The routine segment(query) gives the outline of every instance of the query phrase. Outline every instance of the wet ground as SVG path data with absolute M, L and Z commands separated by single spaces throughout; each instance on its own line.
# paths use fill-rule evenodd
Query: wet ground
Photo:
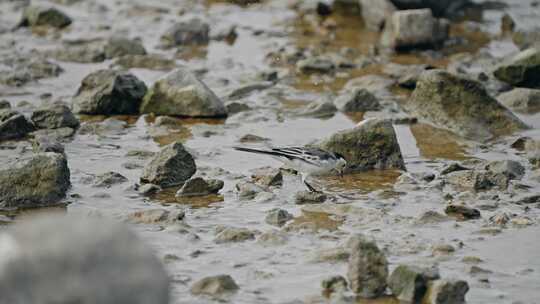
M 259 73 L 277 70 L 280 79 L 275 86 L 237 100 L 250 106 L 252 110 L 234 115 L 225 120 L 181 120 L 176 131 L 152 132 L 153 117 L 80 117 L 85 123 L 102 122 L 104 128 L 95 134 L 78 134 L 66 146 L 73 186 L 71 190 L 67 212 L 106 216 L 123 219 L 134 211 L 158 208 L 185 209 L 189 233 L 181 233 L 174 229 L 160 229 L 154 225 L 134 225 L 144 240 L 151 244 L 158 256 L 175 255 L 178 259 L 167 259 L 166 266 L 173 280 L 173 303 L 209 303 L 209 299 L 192 296 L 188 289 L 194 281 L 207 275 L 230 274 L 240 286 L 239 292 L 230 299 L 232 303 L 288 303 L 320 295 L 322 280 L 330 275 L 346 275 L 346 263 L 331 261 L 317 262 L 315 257 L 322 251 L 340 246 L 352 233 L 361 232 L 373 236 L 386 252 L 392 267 L 400 263 L 437 264 L 443 276 L 468 280 L 471 289 L 466 298 L 471 303 L 540 303 L 539 210 L 529 210 L 527 215 L 535 224 L 525 227 L 510 227 L 498 233 L 486 234 L 482 229 L 494 211 L 482 211 L 483 220 L 469 222 L 450 221 L 431 225 L 416 225 L 416 219 L 427 210 L 444 211 L 445 202 L 441 191 L 422 187 L 402 189 L 393 186 L 401 173 L 392 171 L 372 172 L 316 181 L 330 193 L 341 194 L 335 203 L 303 207 L 294 204 L 293 195 L 303 188 L 297 176 L 285 175 L 284 186 L 265 199 L 239 200 L 234 190 L 235 183 L 250 175 L 250 170 L 265 166 L 280 167 L 280 162 L 231 150 L 243 135 L 251 134 L 267 138 L 270 145 L 305 145 L 351 127 L 363 119 L 338 113 L 326 119 L 298 117 L 296 110 L 329 92 L 338 93 L 348 80 L 362 75 L 381 74 L 389 62 L 404 64 L 424 63 L 445 68 L 451 55 L 461 52 L 487 51 L 499 58 L 517 50 L 509 39 L 498 35 L 502 10 L 485 11 L 475 31 L 464 30 L 471 21 L 452 25 L 452 36 L 464 38 L 468 43 L 457 43 L 434 56 L 430 52 L 392 55 L 382 62 L 342 71 L 334 77 L 301 75 L 278 55 L 280 49 L 312 48 L 322 52 L 336 52 L 348 48 L 354 58 L 369 54 L 371 46 L 379 37 L 364 29 L 360 17 L 352 13 L 338 12 L 325 20 L 291 6 L 289 1 L 274 1 L 243 7 L 219 1 L 118 1 L 94 0 L 61 8 L 76 21 L 68 30 L 41 36 L 28 30 L 7 31 L 0 35 L 0 56 L 54 48 L 63 40 L 105 38 L 114 33 L 141 38 L 148 52 L 162 54 L 195 71 L 202 71 L 201 78 L 221 97 L 225 97 L 237 87 L 257 82 Z M 195 157 L 199 172 L 226 181 L 222 195 L 203 199 L 176 201 L 173 189 L 149 198 L 138 195 L 131 185 L 137 183 L 146 160 L 125 156 L 131 150 L 158 151 L 161 146 L 177 140 L 181 140 Z M 453 161 L 478 158 L 491 160 L 502 159 L 522 160 L 516 152 L 499 143 L 478 144 L 462 140 L 445 131 L 423 124 L 395 126 L 408 172 L 430 172 Z M 59 77 L 46 79 L 17 88 L 2 88 L 1 96 L 26 115 L 43 102 L 54 100 L 70 101 L 84 76 L 93 71 L 110 66 L 112 61 L 96 64 L 58 62 L 65 71 Z M 173 21 L 191 15 L 203 16 L 213 29 L 235 25 L 238 36 L 234 42 L 213 41 L 206 47 L 166 50 L 159 47 L 159 37 Z M 296 218 L 285 227 L 287 241 L 280 245 L 266 245 L 258 241 L 217 245 L 213 240 L 217 226 L 243 227 L 263 233 L 278 229 L 263 222 L 267 211 L 277 207 L 287 210 Z M 506 11 L 512 15 L 520 28 L 530 29 L 539 24 L 540 12 L 531 10 L 530 0 L 511 0 Z M 109 189 L 99 189 L 87 184 L 88 177 L 113 170 L 129 178 L 129 182 Z M 10 142 L 1 144 L 0 159 L 5 164 L 29 150 L 29 143 Z M 17 23 L 20 14 L 9 14 L 16 2 L 0 2 L 1 27 Z M 134 74 L 150 85 L 167 72 L 131 68 Z M 534 128 L 520 134 L 540 139 L 539 117 L 517 114 Z M 479 266 L 492 272 L 478 275 L 470 272 L 471 265 L 462 260 L 470 255 L 483 260 Z M 457 251 L 447 255 L 432 254 L 432 247 L 450 243 Z M 503 204 L 502 211 L 524 215 L 523 206 Z M 393 91 L 389 98 L 405 103 L 409 92 Z M 540 189 L 537 182 L 531 181 L 532 193 Z M 390 298 L 380 303 L 394 303 Z

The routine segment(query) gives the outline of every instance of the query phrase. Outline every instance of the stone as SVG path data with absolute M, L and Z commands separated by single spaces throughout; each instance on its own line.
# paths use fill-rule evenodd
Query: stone
M 449 22 L 444 19 L 437 19 L 433 17 L 431 10 L 427 9 L 419 9 L 415 10 L 407 10 L 394 12 L 388 20 L 381 38 L 381 45 L 397 50 L 407 50 L 413 48 L 427 48 L 436 47 L 443 44 L 445 40 L 449 37 Z
M 330 58 L 324 57 L 310 57 L 305 59 L 299 60 L 296 64 L 297 70 L 303 73 L 327 73 L 331 72 L 336 68 L 334 62 Z
M 442 214 L 435 211 L 426 211 L 417 219 L 416 219 L 415 223 L 421 225 L 432 224 L 436 224 L 447 221 L 450 219 L 448 217 Z
M 218 296 L 222 295 L 226 293 L 236 292 L 239 288 L 238 286 L 232 277 L 228 275 L 219 275 L 215 276 L 206 277 L 198 281 L 193 284 L 190 290 L 192 294 L 197 295 L 203 295 Z
M 35 137 L 33 141 L 32 142 L 32 148 L 34 153 L 52 152 L 62 154 L 66 153 L 65 152 L 64 146 L 55 138 L 47 137 Z
M 162 148 L 160 152 L 156 154 L 152 160 L 144 167 L 142 175 L 140 179 L 142 183 L 149 183 L 157 185 L 163 188 L 174 187 L 174 186 L 183 185 L 196 171 L 196 165 L 192 156 L 184 147 L 180 142 L 174 142 Z
M 139 187 L 138 192 L 142 195 L 151 195 L 156 193 L 160 191 L 161 189 L 162 188 L 158 186 L 153 184 L 144 184 Z
M 53 7 L 37 6 L 32 5 L 25 8 L 19 26 L 27 26 L 31 27 L 42 26 L 47 26 L 60 29 L 69 26 L 72 22 L 71 18 L 61 11 Z
M 0 110 L 11 109 L 11 103 L 10 105 L 9 101 L 5 100 L 0 100 Z
M 440 174 L 442 175 L 446 175 L 451 173 L 461 171 L 470 170 L 470 168 L 465 167 L 458 163 L 453 163 L 443 168 L 443 169 Z
M 317 192 L 307 191 L 300 191 L 295 194 L 294 200 L 297 205 L 312 204 L 319 204 L 324 203 L 327 199 L 328 198 L 326 194 Z
M 340 112 L 358 112 L 377 111 L 381 109 L 381 106 L 377 97 L 376 97 L 371 93 L 368 90 L 360 88 L 361 89 L 354 89 L 340 96 L 334 100 L 334 104 Z
M 252 93 L 255 92 L 262 91 L 271 87 L 275 84 L 274 83 L 270 81 L 264 81 L 262 82 L 258 82 L 246 84 L 239 87 L 235 89 L 230 93 L 228 94 L 228 98 L 229 100 L 233 100 L 240 99 L 246 97 Z
M 393 295 L 399 300 L 408 303 L 420 303 L 426 292 L 429 279 L 429 276 L 426 276 L 426 270 L 417 266 L 405 265 L 399 265 L 391 274 L 388 281 L 388 286 L 392 292 Z
M 324 96 L 318 99 L 313 102 L 309 103 L 306 108 L 301 109 L 298 115 L 304 116 L 308 116 L 312 117 L 323 118 L 332 117 L 337 111 L 336 107 L 332 101 L 329 96 Z
M 56 205 L 66 196 L 67 191 L 71 185 L 70 180 L 70 173 L 65 156 L 61 154 L 48 152 L 36 154 L 29 157 L 22 158 L 14 162 L 7 168 L 0 170 L 0 208 L 29 208 Z
M 3 303 L 75 303 L 92 303 L 111 304 L 124 303 L 141 304 L 146 303 L 165 304 L 169 303 L 169 278 L 160 261 L 154 255 L 153 251 L 123 224 L 94 218 L 59 215 L 52 216 L 49 214 L 16 224 L 0 235 L 0 246 L 2 253 L 0 259 L 0 279 L 4 282 L 0 287 Z M 59 290 L 58 286 L 70 286 Z
M 200 80 L 192 73 L 185 68 L 178 68 L 156 82 L 146 95 L 140 109 L 140 113 L 153 113 L 157 115 L 183 116 L 192 117 L 227 117 L 226 109 L 222 101 Z
M 265 187 L 278 186 L 276 187 L 282 186 L 283 182 L 283 174 L 279 168 L 265 167 L 263 168 L 258 168 L 253 171 L 251 176 L 254 181 L 259 184 Z
M 486 165 L 486 170 L 487 170 L 495 174 L 501 174 L 506 176 L 510 180 L 519 180 L 523 177 L 525 173 L 525 169 L 519 162 L 510 160 L 504 160 L 502 161 L 492 161 Z
M 380 170 L 387 169 L 392 169 L 405 170 L 405 165 L 395 131 L 390 120 L 370 119 L 362 122 L 354 128 L 336 133 L 321 143 L 320 147 L 325 150 L 341 154 L 347 161 L 347 171 L 352 172 L 366 171 L 376 169 Z
M 235 188 L 239 198 L 242 199 L 248 200 L 250 199 L 254 199 L 257 195 L 258 194 L 265 191 L 262 187 L 254 183 L 250 182 L 240 182 L 236 184 Z
M 279 246 L 284 245 L 288 242 L 288 237 L 286 233 L 278 230 L 271 230 L 260 235 L 257 240 L 257 243 L 266 246 Z
M 540 48 L 530 48 L 520 52 L 520 53 L 507 59 L 496 68 L 494 75 L 496 78 L 513 86 L 529 88 L 540 88 Z
M 96 179 L 93 185 L 94 187 L 98 187 L 109 188 L 115 185 L 124 183 L 128 181 L 128 179 L 124 176 L 119 173 L 110 171 L 100 175 L 96 176 Z
M 20 87 L 30 82 L 46 78 L 58 77 L 64 70 L 56 63 L 52 62 L 40 54 L 33 54 L 22 55 L 17 53 L 11 56 L 5 56 L 0 62 L 4 66 L 8 69 L 4 68 L 0 76 L 0 84 L 4 84 L 10 86 Z
M 459 280 L 458 281 L 448 280 L 436 280 L 428 283 L 428 289 L 422 303 L 435 304 L 462 304 L 466 302 L 465 299 L 466 294 L 469 290 L 468 282 Z
M 330 294 L 335 292 L 346 291 L 347 289 L 347 284 L 348 286 L 346 279 L 342 276 L 333 276 L 323 280 L 321 284 L 323 291 L 324 294 Z
M 0 141 L 20 139 L 25 137 L 29 133 L 35 129 L 32 123 L 23 115 L 17 112 L 9 110 L 0 110 Z
M 86 42 L 88 43 L 78 44 L 73 45 L 71 44 L 67 44 L 52 51 L 48 52 L 52 57 L 60 61 L 82 63 L 100 63 L 106 60 L 104 49 L 102 45 L 94 42 Z
M 108 39 L 104 47 L 105 58 L 110 59 L 119 57 L 127 55 L 146 55 L 147 53 L 145 49 L 140 40 L 124 38 L 122 37 L 113 37 Z
M 390 93 L 390 89 L 396 82 L 395 80 L 379 75 L 367 75 L 349 80 L 344 86 L 344 90 L 365 89 L 371 93 L 379 98 L 383 97 L 387 97 Z
M 460 220 L 464 220 L 477 219 L 481 217 L 480 211 L 478 209 L 474 209 L 466 206 L 454 204 L 449 204 L 445 209 L 445 213 L 449 216 L 454 217 Z
M 510 91 L 500 94 L 497 98 L 498 101 L 505 106 L 513 110 L 526 113 L 530 112 L 534 113 L 540 111 L 540 90 L 536 89 L 516 88 Z
M 217 234 L 214 240 L 217 244 L 236 242 L 242 242 L 255 239 L 255 234 L 250 230 L 245 228 L 227 227 Z
M 519 47 L 520 50 L 530 49 L 528 48 L 534 47 L 538 48 L 540 45 L 540 28 L 535 28 L 527 31 L 521 30 L 517 31 L 512 34 L 512 38 L 513 42 Z
M 114 64 L 121 67 L 126 69 L 137 68 L 153 70 L 164 71 L 170 71 L 176 67 L 176 62 L 172 59 L 170 59 L 160 54 L 153 54 L 139 55 L 129 54 L 117 58 Z
M 180 190 L 176 193 L 176 197 L 183 197 L 204 196 L 213 194 L 217 194 L 224 186 L 224 182 L 216 179 L 206 180 L 200 177 L 196 177 L 190 179 L 186 181 Z
M 74 112 L 81 114 L 100 115 L 130 114 L 138 114 L 140 105 L 143 98 L 147 91 L 146 85 L 134 75 L 113 70 L 99 70 L 90 74 L 83 79 L 82 83 L 73 99 L 73 106 Z
M 437 16 L 444 16 L 453 17 L 459 14 L 461 10 L 469 6 L 471 6 L 474 4 L 469 0 L 391 0 L 396 7 L 401 10 L 406 10 L 428 8 Z
M 384 294 L 387 286 L 388 268 L 388 262 L 382 251 L 378 247 L 375 242 L 362 235 L 355 235 L 349 242 L 351 251 L 351 255 L 349 259 L 347 275 L 351 290 L 363 298 L 376 298 Z
M 371 31 L 375 31 L 377 32 L 382 31 L 385 25 L 385 21 L 398 9 L 394 5 L 390 0 L 358 0 L 360 6 L 365 26 Z
M 499 173 L 495 173 L 491 171 L 473 170 L 465 170 L 451 173 L 447 175 L 445 180 L 448 184 L 453 186 L 462 191 L 484 191 L 493 189 L 504 190 L 508 188 L 510 179 L 506 175 Z
M 127 216 L 127 220 L 132 223 L 139 224 L 173 224 L 178 222 L 182 222 L 185 217 L 185 212 L 180 210 L 176 210 L 172 211 L 164 209 L 152 209 L 146 210 L 138 211 L 131 213 Z
M 279 227 L 284 225 L 285 223 L 293 218 L 292 214 L 291 214 L 285 210 L 281 209 L 273 209 L 268 212 L 265 218 L 265 222 L 271 225 L 277 226 Z
M 31 119 L 35 127 L 41 129 L 56 129 L 66 127 L 73 128 L 77 128 L 80 124 L 78 120 L 67 105 L 54 104 L 53 105 L 45 106 L 40 108 L 36 110 L 32 113 Z
M 63 141 L 70 138 L 74 135 L 76 130 L 72 128 L 68 127 L 61 127 L 63 128 L 51 129 L 39 129 L 29 134 L 35 138 L 33 139 L 47 138 L 53 141 Z
M 247 105 L 243 103 L 239 102 L 231 102 L 226 105 L 226 110 L 229 115 L 230 115 L 251 110 L 251 108 Z
M 161 40 L 162 44 L 166 47 L 171 47 L 191 45 L 206 45 L 209 41 L 209 34 L 210 28 L 208 24 L 199 18 L 196 17 L 189 20 L 180 22 L 175 24 L 170 28 L 162 35 Z
M 430 70 L 423 72 L 407 105 L 408 110 L 436 125 L 450 130 L 461 136 L 476 140 L 485 141 L 498 136 L 507 135 L 519 130 L 527 128 L 525 124 L 488 94 L 482 84 L 476 81 L 441 70 Z

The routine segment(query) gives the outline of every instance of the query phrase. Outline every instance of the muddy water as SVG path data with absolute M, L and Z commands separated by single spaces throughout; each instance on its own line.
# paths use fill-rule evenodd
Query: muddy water
M 75 19 L 74 25 L 60 35 L 64 40 L 107 37 L 114 33 L 141 38 L 149 52 L 162 54 L 197 71 L 207 70 L 201 77 L 219 96 L 226 96 L 236 87 L 254 82 L 258 73 L 277 67 L 285 79 L 269 89 L 254 93 L 242 100 L 254 109 L 223 120 L 183 120 L 175 131 L 156 134 L 152 132 L 153 117 L 81 117 L 86 122 L 108 120 L 109 128 L 97 134 L 78 134 L 66 147 L 73 182 L 67 212 L 103 216 L 124 219 L 129 212 L 155 208 L 185 209 L 189 233 L 147 225 L 133 226 L 161 257 L 174 254 L 180 259 L 167 261 L 166 266 L 173 280 L 173 303 L 209 303 L 210 299 L 191 296 L 189 288 L 194 281 L 207 275 L 230 274 L 240 286 L 240 291 L 229 300 L 233 303 L 290 303 L 320 295 L 320 282 L 330 275 L 346 275 L 346 263 L 313 262 L 318 252 L 340 246 L 352 233 L 361 232 L 373 236 L 386 251 L 392 267 L 400 263 L 416 263 L 439 266 L 442 276 L 466 279 L 472 287 L 467 297 L 470 303 L 538 303 L 540 277 L 538 209 L 527 214 L 537 224 L 524 228 L 510 228 L 495 236 L 479 234 L 484 222 L 447 222 L 430 226 L 416 226 L 413 220 L 426 210 L 442 211 L 445 203 L 442 192 L 434 189 L 394 189 L 394 184 L 400 173 L 392 171 L 363 173 L 339 179 L 330 177 L 316 181 L 333 194 L 340 194 L 334 203 L 318 207 L 301 207 L 293 203 L 293 194 L 303 188 L 297 175 L 286 175 L 284 186 L 266 201 L 238 200 L 233 187 L 256 167 L 281 165 L 271 159 L 236 152 L 231 149 L 243 135 L 250 134 L 268 138 L 271 145 L 302 145 L 312 143 L 337 131 L 352 127 L 362 119 L 341 114 L 325 119 L 298 117 L 295 111 L 327 92 L 337 93 L 349 79 L 363 75 L 380 74 L 385 62 L 345 71 L 338 77 L 324 80 L 298 74 L 291 64 L 277 64 L 267 55 L 281 48 L 317 48 L 325 52 L 336 52 L 343 48 L 352 48 L 358 56 L 368 53 L 377 36 L 364 30 L 359 16 L 352 14 L 336 14 L 324 21 L 291 8 L 289 1 L 268 1 L 264 4 L 242 7 L 227 4 L 222 1 L 116 1 L 96 0 L 61 8 Z M 131 150 L 159 151 L 160 146 L 176 140 L 182 141 L 195 157 L 200 173 L 226 181 L 221 196 L 181 201 L 174 199 L 174 189 L 149 198 L 139 196 L 132 188 L 141 174 L 141 168 L 126 169 L 125 162 L 143 165 L 147 161 L 125 156 Z M 520 159 L 502 144 L 492 144 L 487 150 L 424 124 L 394 126 L 409 172 L 430 172 L 452 161 L 475 158 L 492 159 Z M 500 57 L 516 50 L 508 39 L 497 36 L 501 11 L 486 11 L 479 25 L 481 32 L 465 33 L 463 24 L 453 25 L 452 35 L 470 39 L 469 43 L 444 50 L 442 58 L 415 53 L 389 57 L 388 62 L 407 64 L 427 63 L 439 67 L 446 66 L 449 56 L 458 52 L 476 52 L 482 48 Z M 237 25 L 238 38 L 232 43 L 213 41 L 204 49 L 164 50 L 159 47 L 159 35 L 181 15 L 198 15 L 207 18 L 213 28 Z M 51 100 L 70 100 L 84 76 L 93 71 L 110 66 L 112 61 L 97 64 L 60 63 L 65 72 L 58 77 L 2 92 L 13 105 L 26 100 L 30 105 L 15 108 L 27 114 L 42 102 L 40 96 L 45 93 L 53 94 Z M 296 217 L 285 229 L 287 241 L 280 245 L 249 242 L 217 245 L 213 240 L 217 226 L 245 227 L 263 233 L 278 229 L 263 222 L 266 212 L 274 208 L 286 209 Z M 53 33 L 40 38 L 26 30 L 1 34 L 0 55 L 6 56 L 15 50 L 22 53 L 35 49 L 42 51 L 60 45 Z M 531 1 L 511 0 L 508 9 L 522 28 L 531 28 L 538 24 L 540 13 L 529 10 Z M 87 177 L 116 170 L 131 182 L 108 189 L 97 189 L 87 183 Z M 29 144 L 24 142 L 2 143 L 0 157 L 3 165 L 29 150 Z M 470 265 L 461 261 L 465 256 L 476 256 L 483 260 L 480 266 L 491 271 L 488 281 L 469 273 Z M 132 68 L 133 73 L 150 85 L 166 72 Z M 540 140 L 538 116 L 519 115 L 534 128 L 523 134 Z M 432 256 L 432 246 L 451 243 L 457 252 L 448 256 Z M 13 4 L 2 2 L 0 6 L 4 23 L 15 24 L 19 14 L 5 14 Z M 505 204 L 502 211 L 523 214 L 522 207 Z M 391 298 L 363 303 L 395 303 Z M 483 219 L 489 218 L 495 212 L 483 210 Z M 537 183 L 531 182 L 532 189 L 540 189 Z

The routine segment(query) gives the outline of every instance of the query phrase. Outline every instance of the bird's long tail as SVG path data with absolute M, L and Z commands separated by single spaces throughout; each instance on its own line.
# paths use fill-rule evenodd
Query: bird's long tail
M 250 148 L 240 147 L 235 146 L 233 149 L 244 152 L 254 153 L 258 154 L 262 154 L 281 157 L 287 156 L 282 153 L 274 151 L 268 150 L 258 149 Z

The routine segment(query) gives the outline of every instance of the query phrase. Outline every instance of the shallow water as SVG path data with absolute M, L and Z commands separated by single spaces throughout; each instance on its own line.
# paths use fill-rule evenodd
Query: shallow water
M 152 136 L 153 117 L 114 117 L 117 126 L 98 134 L 79 134 L 66 146 L 73 186 L 70 192 L 68 213 L 96 215 L 123 219 L 133 211 L 156 208 L 185 209 L 190 233 L 180 233 L 172 229 L 161 230 L 152 225 L 133 225 L 144 240 L 150 244 L 160 258 L 168 254 L 176 255 L 180 259 L 167 262 L 166 267 L 173 280 L 173 303 L 209 303 L 211 299 L 192 296 L 188 289 L 194 281 L 207 275 L 231 274 L 241 289 L 229 299 L 231 303 L 288 303 L 321 294 L 321 280 L 331 275 L 346 275 L 346 262 L 312 262 L 319 250 L 334 248 L 344 243 L 351 234 L 360 232 L 372 235 L 387 253 L 392 268 L 401 263 L 438 264 L 443 277 L 466 279 L 472 288 L 467 296 L 469 303 L 540 303 L 540 275 L 538 209 L 533 208 L 525 214 L 534 220 L 533 226 L 505 229 L 497 236 L 475 234 L 494 211 L 482 211 L 483 219 L 475 222 L 447 222 L 430 226 L 415 226 L 413 220 L 426 210 L 443 211 L 445 204 L 442 192 L 434 189 L 394 189 L 394 184 L 400 173 L 394 171 L 372 172 L 347 176 L 343 179 L 328 177 L 316 181 L 331 193 L 339 195 L 335 203 L 320 207 L 294 205 L 293 195 L 303 188 L 298 176 L 286 175 L 284 185 L 269 201 L 238 200 L 233 186 L 255 168 L 267 166 L 278 167 L 281 163 L 259 156 L 240 153 L 231 149 L 243 135 L 250 134 L 268 138 L 271 145 L 305 145 L 352 127 L 364 118 L 337 114 L 328 119 L 298 117 L 295 111 L 327 92 L 337 93 L 348 80 L 363 75 L 382 73 L 382 66 L 377 64 L 361 69 L 349 70 L 339 77 L 323 80 L 297 74 L 293 66 L 269 60 L 267 54 L 281 48 L 322 47 L 331 53 L 347 46 L 365 55 L 377 37 L 363 29 L 361 20 L 355 15 L 338 14 L 331 17 L 339 30 L 335 36 L 313 16 L 302 16 L 285 1 L 271 1 L 258 5 L 240 7 L 219 1 L 118 1 L 96 0 L 61 8 L 75 19 L 74 25 L 61 34 L 63 39 L 107 37 L 115 32 L 141 38 L 149 52 L 163 54 L 194 70 L 209 70 L 201 78 L 220 96 L 225 97 L 236 87 L 253 82 L 258 72 L 277 66 L 286 77 L 272 88 L 251 94 L 242 100 L 254 110 L 232 116 L 225 120 L 183 120 L 178 131 Z M 140 177 L 141 169 L 125 169 L 123 163 L 134 162 L 142 165 L 147 161 L 125 156 L 131 150 L 158 151 L 160 146 L 178 140 L 182 141 L 195 157 L 201 173 L 226 181 L 221 196 L 179 201 L 174 198 L 174 189 L 146 199 L 131 189 Z M 430 172 L 453 161 L 475 158 L 488 159 L 520 159 L 515 152 L 496 142 L 486 149 L 425 124 L 394 126 L 409 172 Z M 175 50 L 159 49 L 159 36 L 173 21 L 188 15 L 204 15 L 213 27 L 237 26 L 238 37 L 233 44 L 213 41 L 204 49 L 187 49 L 178 57 Z M 3 97 L 14 104 L 27 100 L 32 106 L 15 108 L 29 115 L 41 102 L 40 95 L 51 92 L 53 100 L 61 99 L 69 102 L 84 76 L 97 69 L 109 67 L 112 61 L 97 64 L 59 63 L 65 71 L 57 78 L 46 79 L 4 92 Z M 223 225 L 248 228 L 262 233 L 279 229 L 264 223 L 265 212 L 278 207 L 288 211 L 296 217 L 285 229 L 288 240 L 284 245 L 265 245 L 255 241 L 218 245 L 213 241 L 215 228 Z M 480 26 L 482 32 L 464 33 L 459 25 L 453 26 L 452 35 L 469 38 L 472 42 L 444 50 L 445 56 L 461 52 L 475 52 L 482 48 L 497 56 L 503 56 L 516 50 L 508 39 L 497 36 L 501 11 L 486 11 Z M 32 49 L 43 50 L 60 44 L 53 36 L 37 37 L 25 29 L 0 35 L 0 57 L 15 51 L 24 53 Z M 532 28 L 538 25 L 540 12 L 530 9 L 530 0 L 509 0 L 509 13 L 514 16 L 519 28 Z M 130 182 L 107 189 L 95 188 L 85 182 L 89 177 L 109 171 L 120 172 Z M 441 68 L 448 63 L 447 56 L 438 58 L 413 53 L 391 57 L 389 61 L 402 64 L 427 63 Z M 492 271 L 487 284 L 468 272 L 471 266 L 461 261 L 464 256 L 476 256 L 484 260 L 479 266 Z M 29 143 L 3 143 L 0 158 L 3 165 L 28 150 Z M 166 72 L 132 69 L 133 73 L 150 85 Z M 522 134 L 540 139 L 538 116 L 519 116 L 534 128 Z M 458 248 L 451 256 L 432 256 L 432 246 L 442 243 Z M 6 23 L 15 24 L 19 14 L 7 14 L 12 4 L 1 2 L 0 13 Z M 525 213 L 521 206 L 506 204 L 496 212 Z M 137 4 L 154 8 L 143 12 L 132 9 Z M 531 182 L 531 194 L 540 190 L 538 182 Z M 84 117 L 84 121 L 102 121 L 105 117 Z M 501 194 L 503 201 L 512 199 Z M 394 303 L 385 298 L 381 303 Z M 178 16 L 181 8 L 186 15 Z M 407 99 L 407 94 L 395 98 Z

